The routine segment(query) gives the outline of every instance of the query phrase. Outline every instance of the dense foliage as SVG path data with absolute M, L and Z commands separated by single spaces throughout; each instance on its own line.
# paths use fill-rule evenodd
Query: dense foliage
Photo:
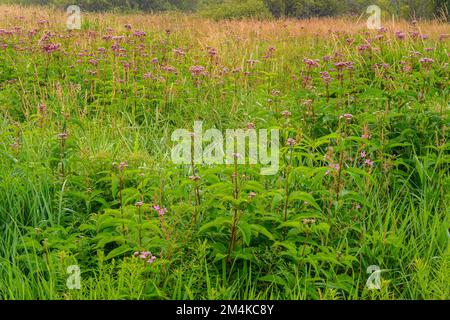
M 249 15 L 260 17 L 267 17 L 267 12 L 276 17 L 287 16 L 297 17 L 330 16 L 353 13 L 359 14 L 369 6 L 375 4 L 379 5 L 386 14 L 394 14 L 400 17 L 409 18 L 417 18 L 448 17 L 449 0 L 321 0 L 126 0 L 80 0 L 76 1 L 68 0 L 0 0 L 2 2 L 29 4 L 40 4 L 55 5 L 61 7 L 76 4 L 88 11 L 114 10 L 133 10 L 156 11 L 170 10 L 199 11 L 204 12 L 206 15 L 223 18 L 245 17 Z
M 0 299 L 271 299 L 450 299 L 450 215 L 449 208 L 450 192 L 448 122 L 450 85 L 448 24 L 433 22 L 398 23 L 378 30 L 367 30 L 364 23 L 341 19 L 258 21 L 214 21 L 183 15 L 83 14 L 82 30 L 67 31 L 65 12 L 2 6 L 4 14 L 0 28 Z M 280 168 L 276 175 L 263 176 L 256 164 L 233 165 L 173 164 L 170 157 L 172 132 L 180 127 L 191 131 L 195 120 L 202 120 L 204 128 L 278 129 L 280 133 Z M 76 264 L 81 272 L 81 290 L 67 288 L 68 267 Z M 366 284 L 372 264 L 382 269 L 380 290 L 368 290 Z

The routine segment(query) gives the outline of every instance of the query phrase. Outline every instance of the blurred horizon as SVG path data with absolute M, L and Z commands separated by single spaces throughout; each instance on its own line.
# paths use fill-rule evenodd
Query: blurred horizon
M 408 19 L 439 19 L 448 22 L 450 0 L 428 0 L 424 1 L 418 0 L 131 0 L 125 1 L 115 0 L 0 0 L 0 4 L 41 5 L 65 8 L 71 5 L 77 5 L 84 11 L 145 12 L 155 12 L 172 11 L 193 12 L 216 19 L 229 19 L 250 17 L 259 18 L 277 18 L 288 17 L 295 18 L 328 17 L 355 15 L 357 16 L 365 13 L 367 8 L 372 5 L 379 6 L 384 17 L 393 17 Z

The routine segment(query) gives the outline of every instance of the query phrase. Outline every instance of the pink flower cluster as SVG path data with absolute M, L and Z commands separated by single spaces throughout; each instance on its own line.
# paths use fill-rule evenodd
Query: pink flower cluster
M 206 74 L 205 73 L 205 68 L 201 66 L 193 66 L 189 68 L 190 73 L 195 77 Z
M 147 251 L 137 252 L 139 251 L 133 253 L 134 257 L 138 257 L 143 260 L 144 260 L 148 263 L 151 264 L 156 260 L 156 256 L 153 256 L 151 252 Z
M 60 48 L 60 44 L 56 44 L 51 43 L 44 45 L 42 48 L 43 51 L 49 54 L 53 53 L 54 52 L 59 50 Z
M 158 205 L 154 205 L 153 208 L 156 212 L 157 211 L 160 216 L 163 216 L 166 212 L 167 214 L 168 209 L 163 207 L 161 207 Z

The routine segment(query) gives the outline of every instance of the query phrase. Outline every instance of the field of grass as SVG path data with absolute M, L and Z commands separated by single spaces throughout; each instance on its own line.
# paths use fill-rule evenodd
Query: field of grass
M 154 15 L 83 14 L 81 30 L 67 31 L 65 13 L 34 7 L 0 6 L 0 295 L 0 299 L 450 299 L 450 147 L 448 131 L 449 101 L 450 26 L 444 23 L 387 21 L 382 30 L 367 30 L 364 20 L 328 19 L 256 21 L 214 21 L 188 15 L 170 13 Z M 278 129 L 280 133 L 279 171 L 274 175 L 260 175 L 260 164 L 210 165 L 199 163 L 181 165 L 171 162 L 172 132 L 177 129 L 193 130 L 194 121 L 201 121 L 205 129 Z M 381 268 L 376 289 L 368 290 L 371 265 Z M 79 269 L 81 278 L 79 290 L 67 285 Z

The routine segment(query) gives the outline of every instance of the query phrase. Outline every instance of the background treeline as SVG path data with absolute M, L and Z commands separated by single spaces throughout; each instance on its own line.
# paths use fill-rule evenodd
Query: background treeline
M 165 11 L 169 10 L 196 11 L 204 15 L 216 18 L 237 18 L 250 16 L 263 18 L 268 17 L 280 17 L 284 16 L 302 18 L 317 16 L 333 16 L 349 14 L 361 14 L 370 4 L 378 4 L 383 10 L 384 14 L 389 15 L 394 14 L 399 17 L 408 18 L 440 18 L 449 19 L 450 0 L 0 0 L 0 3 L 38 4 L 43 5 L 66 6 L 72 4 L 77 4 L 85 11 L 118 11 Z

